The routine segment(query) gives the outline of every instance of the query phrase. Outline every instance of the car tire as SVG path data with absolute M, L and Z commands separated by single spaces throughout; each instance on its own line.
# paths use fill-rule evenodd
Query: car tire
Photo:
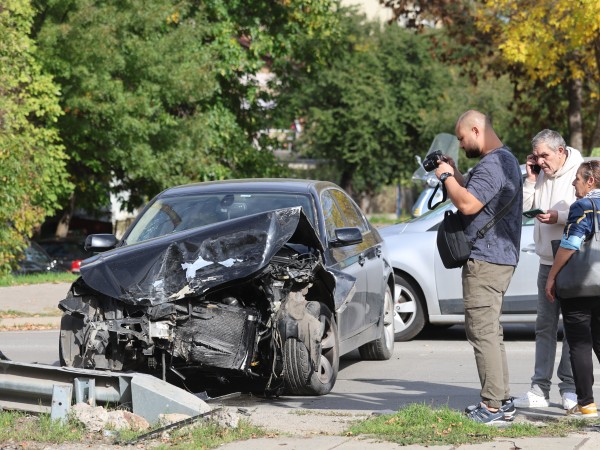
M 395 278 L 396 296 L 397 300 L 394 306 L 395 338 L 396 341 L 407 341 L 413 339 L 422 331 L 426 324 L 425 303 L 420 291 L 413 282 L 401 275 L 395 273 L 394 278 Z
M 394 328 L 395 322 L 394 306 L 392 294 L 390 288 L 386 286 L 386 291 L 384 297 L 384 304 L 382 311 L 381 319 L 383 323 L 382 335 L 377 339 L 359 347 L 359 351 L 360 355 L 363 360 L 386 360 L 390 359 L 393 353 L 395 336 Z
M 320 353 L 319 366 L 315 367 L 311 360 L 309 351 L 304 343 L 296 338 L 289 338 L 285 341 L 283 354 L 284 366 L 283 375 L 287 393 L 294 395 L 324 395 L 330 392 L 336 382 L 339 366 L 339 348 L 338 333 L 335 319 L 330 311 L 325 305 L 321 305 L 319 320 L 325 325 L 320 344 Z
M 61 366 L 65 367 L 84 368 L 82 351 L 84 343 L 79 342 L 77 335 L 83 330 L 84 324 L 83 318 L 75 317 L 70 314 L 64 314 L 61 320 L 59 340 L 59 361 Z

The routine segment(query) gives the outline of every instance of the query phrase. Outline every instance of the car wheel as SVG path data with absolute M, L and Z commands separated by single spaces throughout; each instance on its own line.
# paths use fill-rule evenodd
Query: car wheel
M 406 341 L 411 339 L 418 335 L 423 329 L 426 323 L 424 301 L 417 288 L 415 288 L 414 284 L 401 275 L 394 274 L 397 299 L 394 306 L 395 338 L 396 341 Z
M 331 312 L 325 305 L 321 305 L 321 309 L 319 319 L 323 325 L 323 333 L 320 343 L 320 355 L 317 368 L 311 360 L 310 354 L 305 344 L 296 338 L 289 338 L 285 341 L 283 358 L 284 362 L 284 368 L 283 375 L 287 391 L 294 395 L 324 395 L 330 392 L 336 382 L 339 365 L 339 345 L 337 328 L 335 320 Z
M 83 353 L 85 346 L 84 342 L 80 342 L 79 338 L 82 334 L 84 326 L 84 322 L 82 318 L 72 316 L 71 314 L 64 314 L 61 320 L 59 342 L 59 360 L 61 366 L 65 366 L 79 368 L 84 368 L 83 361 Z
M 390 359 L 393 353 L 395 336 L 394 328 L 395 324 L 394 313 L 394 305 L 391 290 L 387 286 L 384 298 L 384 305 L 381 318 L 383 325 L 381 336 L 377 339 L 364 345 L 359 348 L 359 352 L 362 359 L 367 360 L 386 360 Z

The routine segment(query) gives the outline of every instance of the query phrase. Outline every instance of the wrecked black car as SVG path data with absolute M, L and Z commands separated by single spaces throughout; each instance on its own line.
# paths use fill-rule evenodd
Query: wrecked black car
M 81 275 L 59 305 L 64 314 L 61 323 L 59 349 L 61 365 L 81 368 L 146 372 L 176 383 L 188 384 L 248 382 L 270 394 L 324 395 L 331 391 L 337 378 L 339 356 L 358 348 L 363 359 L 382 360 L 391 358 L 394 342 L 393 277 L 381 237 L 347 195 L 333 183 L 302 180 L 237 180 L 180 186 L 166 190 L 153 199 L 119 240 L 113 235 L 89 235 L 86 241 L 87 248 L 98 253 L 81 265 Z

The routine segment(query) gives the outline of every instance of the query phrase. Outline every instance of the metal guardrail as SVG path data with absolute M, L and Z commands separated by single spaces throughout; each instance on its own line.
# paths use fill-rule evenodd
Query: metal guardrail
M 62 419 L 68 414 L 71 403 L 84 402 L 93 405 L 123 405 L 134 413 L 143 417 L 152 425 L 158 422 L 159 414 L 168 413 L 179 413 L 193 416 L 210 411 L 210 407 L 198 397 L 150 375 L 137 373 L 117 373 L 84 369 L 78 369 L 40 364 L 21 363 L 0 359 L 0 407 L 6 409 L 51 413 L 52 418 Z

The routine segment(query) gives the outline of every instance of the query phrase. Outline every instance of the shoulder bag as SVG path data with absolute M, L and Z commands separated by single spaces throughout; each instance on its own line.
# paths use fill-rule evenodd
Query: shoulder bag
M 600 297 L 600 234 L 597 214 L 598 214 L 595 202 L 591 199 L 593 214 L 593 234 L 582 242 L 580 249 L 574 253 L 557 275 L 556 280 L 555 288 L 557 296 L 562 299 L 581 298 L 586 297 Z M 560 240 L 555 240 L 551 243 L 555 255 L 560 244 Z
M 453 211 L 449 210 L 444 213 L 444 217 L 437 231 L 437 245 L 440 256 L 445 268 L 449 269 L 462 267 L 467 261 L 470 256 L 471 250 L 474 243 L 478 238 L 483 238 L 485 234 L 491 228 L 507 213 L 510 207 L 517 198 L 518 191 L 509 203 L 502 208 L 488 223 L 477 232 L 476 237 L 469 241 L 464 233 L 464 227 L 460 215 Z

